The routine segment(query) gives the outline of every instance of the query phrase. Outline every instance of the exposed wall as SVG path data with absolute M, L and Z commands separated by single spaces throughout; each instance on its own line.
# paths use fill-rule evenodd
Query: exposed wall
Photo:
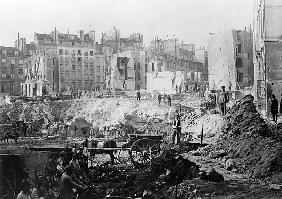
M 266 39 L 282 39 L 282 22 L 281 24 L 282 16 L 282 1 L 280 0 L 265 0 L 265 29 Z
M 209 65 L 208 69 L 209 77 L 208 76 L 209 81 L 209 85 L 210 89 L 220 89 L 221 86 L 225 86 L 227 90 L 232 89 L 236 90 L 235 67 L 235 61 L 234 57 L 235 53 L 234 50 L 234 46 L 233 35 L 231 31 L 225 31 L 225 32 L 214 35 L 210 38 L 208 45 L 208 61 Z

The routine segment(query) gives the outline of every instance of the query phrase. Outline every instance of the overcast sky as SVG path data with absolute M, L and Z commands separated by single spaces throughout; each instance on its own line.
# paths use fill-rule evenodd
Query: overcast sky
M 165 37 L 175 35 L 186 43 L 194 43 L 198 45 L 207 45 L 207 41 L 210 33 L 222 31 L 227 29 L 236 28 L 242 29 L 246 26 L 252 25 L 253 0 L 0 0 L 1 4 L 0 11 L 0 45 L 5 46 L 14 46 L 14 41 L 17 37 L 17 32 L 19 32 L 21 37 L 26 37 L 28 42 L 33 41 L 34 32 L 49 33 L 56 27 L 60 32 L 65 33 L 70 29 L 70 33 L 76 33 L 80 29 L 90 30 L 90 27 L 96 31 L 96 37 L 100 43 L 101 32 L 110 29 L 114 26 L 120 30 L 122 36 L 126 36 L 130 33 L 135 32 L 143 33 L 146 46 L 154 36 Z

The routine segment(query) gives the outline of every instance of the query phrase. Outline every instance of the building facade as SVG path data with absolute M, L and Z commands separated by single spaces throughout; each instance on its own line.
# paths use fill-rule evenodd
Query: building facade
M 86 34 L 82 29 L 76 34 L 61 34 L 56 29 L 49 34 L 35 33 L 34 38 L 34 43 L 33 43 L 26 47 L 26 53 L 32 55 L 36 61 L 38 54 L 44 56 L 44 65 L 46 77 L 43 81 L 46 81 L 50 90 L 55 93 L 70 91 L 81 90 L 102 91 L 105 87 L 105 77 L 104 73 L 105 69 L 105 57 L 102 50 L 100 48 L 96 48 L 95 37 L 95 32 L 91 30 Z M 33 75 L 29 74 L 26 74 L 27 77 Z M 35 78 L 33 81 L 37 81 Z
M 210 37 L 208 45 L 208 74 L 209 88 L 217 90 L 221 88 L 221 86 L 225 86 L 227 90 L 236 90 L 245 88 L 253 85 L 253 71 L 252 48 L 252 31 L 247 29 L 243 30 L 231 30 L 225 31 L 221 33 L 216 34 Z
M 254 47 L 253 61 L 254 59 L 255 77 L 254 85 L 255 91 L 255 100 L 257 101 L 258 109 L 262 111 L 267 114 L 268 101 L 270 100 L 272 94 L 275 94 L 279 101 L 281 99 L 282 87 L 282 26 L 281 22 L 282 16 L 282 2 L 277 0 L 256 0 L 254 7 L 253 26 L 254 30 L 254 34 L 253 38 L 254 42 L 253 49 Z
M 24 57 L 22 53 L 17 49 L 12 47 L 5 47 L 1 46 L 0 49 L 0 93 L 12 95 L 20 95 L 21 93 L 21 89 L 20 85 L 24 80 L 24 75 L 23 71 L 24 65 Z

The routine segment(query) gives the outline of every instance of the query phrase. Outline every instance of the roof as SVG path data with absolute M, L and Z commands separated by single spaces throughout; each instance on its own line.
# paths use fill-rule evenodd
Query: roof
M 49 34 L 43 34 L 35 33 L 36 38 L 39 40 L 52 39 L 52 36 Z

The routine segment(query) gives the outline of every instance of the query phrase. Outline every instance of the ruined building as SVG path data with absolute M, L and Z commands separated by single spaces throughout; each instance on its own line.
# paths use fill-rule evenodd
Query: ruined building
M 147 80 L 146 78 L 147 85 L 147 89 L 151 91 L 156 91 L 164 93 L 192 92 L 196 92 L 204 89 L 203 75 L 204 73 L 203 63 L 197 62 L 195 58 L 195 44 L 184 44 L 183 41 L 180 45 L 177 39 L 172 39 L 162 40 L 157 38 L 152 41 L 150 47 L 148 51 L 148 58 L 149 60 L 147 64 Z
M 101 46 L 102 46 L 104 52 L 105 60 L 111 60 L 105 64 L 106 82 L 106 88 L 109 90 L 133 90 L 146 89 L 146 74 L 145 70 L 146 54 L 144 50 L 143 37 L 140 33 L 133 33 L 128 36 L 130 37 L 121 37 L 118 29 L 115 28 L 102 34 Z
M 17 48 L 11 47 L 5 47 L 1 46 L 0 49 L 0 93 L 4 94 L 13 95 L 20 95 L 21 93 L 20 83 L 24 81 L 23 69 L 24 63 L 24 56 Z
M 228 30 L 211 36 L 209 40 L 208 47 L 208 73 L 209 89 L 219 89 L 223 86 L 225 86 L 227 90 L 239 90 L 253 85 L 253 78 L 254 80 L 253 71 L 252 48 L 252 33 L 251 29 L 246 30 Z
M 258 108 L 266 113 L 267 113 L 266 108 L 268 106 L 267 101 L 271 96 L 271 94 L 275 94 L 278 100 L 281 100 L 282 86 L 282 42 L 282 26 L 281 22 L 282 16 L 282 2 L 275 0 L 256 0 L 254 8 L 253 24 L 254 28 L 254 47 L 254 54 L 253 58 L 254 62 L 255 76 L 254 86 L 255 90 L 255 99 L 257 102 Z
M 105 58 L 102 51 L 97 45 L 96 49 L 95 36 L 95 32 L 91 29 L 87 34 L 81 29 L 78 34 L 61 34 L 56 29 L 49 34 L 34 33 L 34 41 L 35 53 L 30 54 L 35 54 L 32 59 L 38 59 L 38 54 L 45 57 L 43 62 L 45 70 L 45 77 L 44 81 L 48 82 L 48 86 L 52 92 L 57 93 L 66 91 L 83 90 L 100 91 L 105 89 L 105 77 L 104 73 L 105 67 Z M 27 77 L 34 78 L 33 74 L 26 74 Z M 27 61 L 27 64 L 33 62 Z M 30 82 L 32 80 L 28 79 L 26 80 Z M 31 43 L 29 47 L 32 47 Z M 32 69 L 32 66 L 28 67 Z M 31 83 L 25 82 L 29 84 Z

